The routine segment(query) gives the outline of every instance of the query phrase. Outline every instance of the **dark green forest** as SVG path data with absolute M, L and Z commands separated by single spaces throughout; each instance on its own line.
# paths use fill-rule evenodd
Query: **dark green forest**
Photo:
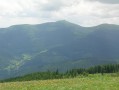
M 79 76 L 88 76 L 90 74 L 97 74 L 99 73 L 103 75 L 106 73 L 115 73 L 119 72 L 119 64 L 109 64 L 107 65 L 100 65 L 88 68 L 83 68 L 75 69 L 67 70 L 66 72 L 62 73 L 58 71 L 58 68 L 57 70 L 53 72 L 48 70 L 47 72 L 39 72 L 33 73 L 26 75 L 18 77 L 8 79 L 2 80 L 0 81 L 3 82 L 9 82 L 22 81 L 26 81 L 37 80 L 41 80 L 56 79 L 60 79 L 69 78 L 73 78 Z

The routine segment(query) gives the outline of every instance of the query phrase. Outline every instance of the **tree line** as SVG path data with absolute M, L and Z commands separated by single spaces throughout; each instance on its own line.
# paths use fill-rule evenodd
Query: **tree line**
M 45 72 L 41 72 L 33 73 L 26 75 L 18 77 L 8 79 L 4 80 L 0 81 L 2 82 L 6 82 L 19 81 L 26 81 L 37 80 L 41 80 L 56 79 L 71 78 L 73 78 L 80 75 L 87 76 L 89 75 L 87 74 L 92 74 L 101 73 L 103 75 L 105 73 L 114 73 L 119 72 L 119 64 L 110 64 L 106 65 L 101 65 L 95 66 L 88 68 L 83 68 L 68 70 L 64 73 L 59 72 L 58 68 L 56 71 L 49 71 L 49 70 Z

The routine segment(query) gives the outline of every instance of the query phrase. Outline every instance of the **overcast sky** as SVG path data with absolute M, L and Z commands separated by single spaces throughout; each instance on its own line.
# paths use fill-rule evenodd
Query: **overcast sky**
M 115 24 L 119 24 L 119 0 L 0 0 L 0 27 L 6 27 L 17 24 L 40 24 L 40 23 L 56 21 L 61 20 L 65 20 L 78 24 L 82 26 L 93 26 L 104 23 Z

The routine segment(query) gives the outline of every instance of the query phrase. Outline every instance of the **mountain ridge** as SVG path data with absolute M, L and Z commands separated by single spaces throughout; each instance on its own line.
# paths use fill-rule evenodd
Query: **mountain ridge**
M 4 29 L 12 27 L 21 26 L 35 26 L 47 24 L 56 23 L 68 23 L 76 25 L 81 27 L 88 28 L 102 26 L 119 26 L 118 24 L 110 24 L 106 23 L 100 24 L 93 26 L 85 27 L 87 26 L 82 26 L 78 24 L 76 24 L 66 20 L 60 20 L 58 21 L 46 22 L 38 24 L 20 24 L 12 25 L 8 27 L 0 28 L 0 29 Z
M 22 25 L 16 25 L 6 28 L 0 28 L 0 58 L 0 79 L 4 78 L 13 77 L 33 72 L 50 70 L 54 70 L 59 69 L 59 71 L 65 71 L 69 69 L 76 68 L 84 68 L 96 65 L 103 64 L 108 64 L 119 63 L 119 55 L 118 57 L 119 49 L 119 40 L 118 42 L 119 34 L 119 27 L 118 25 L 102 24 L 95 27 L 83 27 L 79 25 L 71 23 L 67 21 L 63 20 L 64 21 L 50 22 L 41 24 L 33 25 L 24 24 Z

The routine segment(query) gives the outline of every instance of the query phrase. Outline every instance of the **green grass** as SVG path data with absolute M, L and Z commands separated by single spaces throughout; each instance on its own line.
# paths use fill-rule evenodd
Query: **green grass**
M 63 79 L 51 80 L 47 80 L 33 81 L 17 82 L 16 82 L 0 83 L 0 90 L 119 90 L 119 77 L 115 75 L 112 76 L 111 74 L 107 74 L 103 75 L 103 76 L 99 74 L 94 74 L 96 75 L 90 75 L 86 77 L 81 76 L 75 77 L 77 78 L 67 79 Z

